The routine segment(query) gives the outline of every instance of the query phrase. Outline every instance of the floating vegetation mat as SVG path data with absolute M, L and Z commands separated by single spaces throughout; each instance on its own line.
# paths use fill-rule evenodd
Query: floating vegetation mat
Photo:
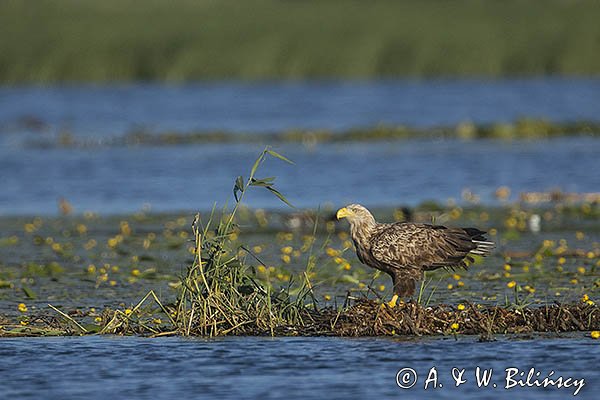
M 439 305 L 426 307 L 413 302 L 404 303 L 394 307 L 374 301 L 362 299 L 345 308 L 338 310 L 331 308 L 320 310 L 305 308 L 300 311 L 301 322 L 293 325 L 285 324 L 267 327 L 260 320 L 235 326 L 227 326 L 224 332 L 229 335 L 323 336 L 365 337 L 407 335 L 454 335 L 458 334 L 479 335 L 482 340 L 493 340 L 494 334 L 553 333 L 600 330 L 600 312 L 596 304 L 556 304 L 528 307 L 512 307 L 486 306 L 477 304 Z M 195 336 L 205 336 L 205 326 L 190 326 L 186 333 L 170 324 L 150 326 L 152 320 L 157 323 L 157 316 L 142 317 L 135 312 L 126 312 L 106 310 L 107 324 L 88 330 L 71 317 L 33 317 L 29 326 L 8 323 L 0 328 L 0 336 L 39 336 L 72 335 L 97 333 L 160 336 L 185 334 Z
M 404 126 L 380 126 L 339 132 L 324 130 L 303 130 L 269 133 L 242 133 L 211 131 L 169 132 L 132 131 L 123 136 L 96 139 L 90 138 L 83 138 L 65 131 L 51 138 L 37 138 L 28 142 L 32 146 L 45 148 L 62 147 L 77 147 L 88 148 L 92 147 L 147 146 L 163 146 L 189 144 L 260 143 L 278 144 L 283 143 L 300 143 L 308 147 L 323 143 L 371 142 L 434 138 L 455 138 L 464 140 L 485 139 L 501 139 L 505 140 L 532 139 L 582 135 L 595 137 L 600 136 L 600 123 L 592 121 L 578 121 L 559 123 L 539 119 L 523 118 L 510 123 L 478 124 L 465 122 L 452 126 L 442 126 L 427 128 L 420 128 Z

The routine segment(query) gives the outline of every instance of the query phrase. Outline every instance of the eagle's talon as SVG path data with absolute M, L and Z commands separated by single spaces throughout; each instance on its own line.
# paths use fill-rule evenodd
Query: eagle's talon
M 391 300 L 387 303 L 390 308 L 392 308 L 396 307 L 398 298 L 398 295 L 394 294 Z

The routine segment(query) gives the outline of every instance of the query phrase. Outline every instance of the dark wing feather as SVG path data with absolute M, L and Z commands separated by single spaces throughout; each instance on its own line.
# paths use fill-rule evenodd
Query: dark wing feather
M 371 239 L 371 252 L 374 258 L 380 262 L 397 267 L 413 267 L 428 270 L 444 267 L 451 267 L 465 266 L 464 261 L 470 251 L 474 250 L 477 246 L 472 240 L 472 236 L 480 236 L 483 232 L 470 232 L 461 228 L 451 229 L 441 226 L 436 226 L 424 224 L 402 223 L 393 224 Z

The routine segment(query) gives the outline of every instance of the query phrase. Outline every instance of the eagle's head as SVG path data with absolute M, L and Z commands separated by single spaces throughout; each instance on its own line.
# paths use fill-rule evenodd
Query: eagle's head
M 368 224 L 374 224 L 375 222 L 374 218 L 368 209 L 363 206 L 359 204 L 350 204 L 338 210 L 336 216 L 338 220 L 344 218 L 346 218 L 351 225 L 367 223 Z

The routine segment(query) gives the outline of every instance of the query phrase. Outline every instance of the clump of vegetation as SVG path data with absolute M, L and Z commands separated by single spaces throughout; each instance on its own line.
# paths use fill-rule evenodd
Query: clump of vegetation
M 254 164 L 247 179 L 237 178 L 234 187 L 235 204 L 231 212 L 224 209 L 220 217 L 215 218 L 214 211 L 204 224 L 197 213 L 192 226 L 195 243 L 195 258 L 182 281 L 182 286 L 175 309 L 173 322 L 179 332 L 186 335 L 216 336 L 220 335 L 265 332 L 273 334 L 276 328 L 288 325 L 301 325 L 305 308 L 304 299 L 310 292 L 309 286 L 302 286 L 299 295 L 294 298 L 290 295 L 290 285 L 275 291 L 271 285 L 263 283 L 257 279 L 255 269 L 244 262 L 247 256 L 243 253 L 253 254 L 246 248 L 235 249 L 232 245 L 231 236 L 236 234 L 235 218 L 245 194 L 252 187 L 264 187 L 289 205 L 288 200 L 272 186 L 274 178 L 257 178 L 255 174 L 267 155 L 291 162 L 267 147 L 260 155 Z M 258 258 L 253 259 L 264 266 Z
M 238 234 L 239 227 L 234 223 L 246 192 L 253 187 L 263 187 L 287 204 L 291 205 L 287 199 L 273 187 L 274 177 L 256 178 L 256 171 L 268 156 L 292 163 L 288 159 L 267 147 L 262 152 L 253 165 L 247 180 L 241 176 L 236 179 L 233 190 L 235 201 L 232 210 L 224 208 L 219 215 L 214 208 L 208 219 L 203 221 L 200 214 L 196 214 L 192 226 L 195 258 L 181 279 L 179 293 L 175 304 L 164 307 L 153 291 L 128 313 L 116 311 L 101 332 L 126 332 L 130 329 L 137 330 L 145 326 L 136 318 L 137 324 L 129 324 L 146 299 L 154 300 L 171 323 L 167 334 L 209 336 L 274 333 L 277 329 L 287 326 L 302 326 L 307 313 L 305 299 L 311 292 L 310 284 L 306 281 L 299 283 L 300 287 L 296 289 L 297 295 L 293 296 L 289 293 L 293 282 L 277 290 L 258 279 L 255 268 L 245 262 L 248 256 L 261 265 L 265 265 L 249 250 L 242 246 L 237 248 L 232 238 Z M 154 327 L 153 333 L 160 332 Z

